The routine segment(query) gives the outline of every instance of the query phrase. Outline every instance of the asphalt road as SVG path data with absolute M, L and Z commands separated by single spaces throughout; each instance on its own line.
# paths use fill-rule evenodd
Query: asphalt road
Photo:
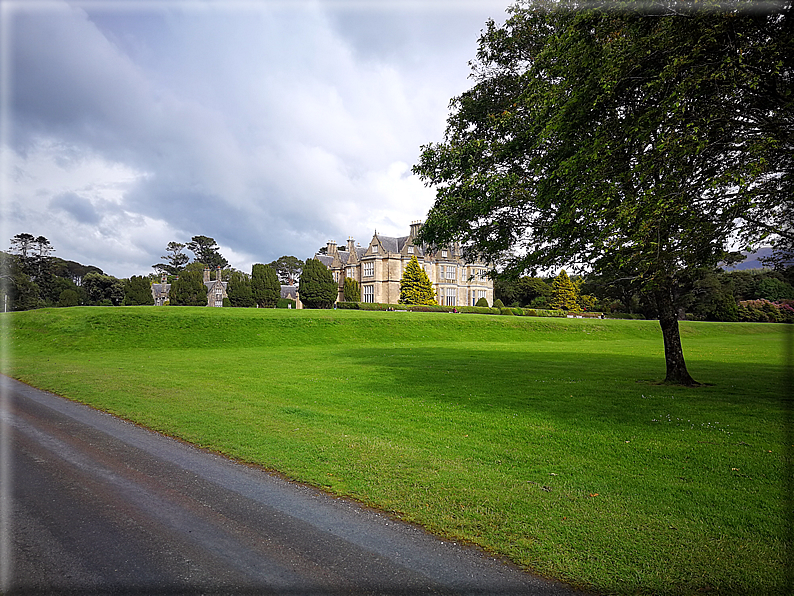
M 0 457 L 0 589 L 8 594 L 160 594 L 164 595 L 199 594 L 494 594 L 571 595 L 572 589 L 526 573 L 475 548 L 441 540 L 415 527 L 353 503 L 283 479 L 151 432 L 114 417 L 0 376 Z

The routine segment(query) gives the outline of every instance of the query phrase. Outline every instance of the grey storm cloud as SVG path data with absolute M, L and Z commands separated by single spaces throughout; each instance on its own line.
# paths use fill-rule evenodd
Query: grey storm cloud
M 75 221 L 85 224 L 96 225 L 100 223 L 101 217 L 97 212 L 92 203 L 87 199 L 72 192 L 67 192 L 54 197 L 50 202 L 49 207 L 52 209 L 58 209 L 63 211 L 72 217 Z
M 463 12 L 448 2 L 401 5 L 388 3 L 376 11 L 369 2 L 149 3 L 56 2 L 17 4 L 9 11 L 8 70 L 2 74 L 8 86 L 8 126 L 1 139 L 9 170 L 3 173 L 10 191 L 3 201 L 4 231 L 9 237 L 24 231 L 48 236 L 62 256 L 99 266 L 118 276 L 144 273 L 159 258 L 168 242 L 200 234 L 214 237 L 234 266 L 244 269 L 289 253 L 305 259 L 329 239 L 345 240 L 351 234 L 365 243 L 375 228 L 393 234 L 405 234 L 410 221 L 424 217 L 434 195 L 409 173 L 423 143 L 441 139 L 449 98 L 469 87 L 467 61 L 473 57 L 479 31 L 488 17 L 503 17 L 505 3 L 469 3 Z

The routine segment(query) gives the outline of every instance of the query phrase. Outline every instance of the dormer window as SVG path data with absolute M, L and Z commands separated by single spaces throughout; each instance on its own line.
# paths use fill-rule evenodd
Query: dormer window
M 444 258 L 448 257 L 448 251 L 446 250 L 442 250 L 442 258 Z
M 372 245 L 372 253 L 378 253 L 378 245 Z
M 407 251 L 409 254 L 413 254 L 414 252 L 414 248 L 413 246 L 409 246 L 407 250 Z

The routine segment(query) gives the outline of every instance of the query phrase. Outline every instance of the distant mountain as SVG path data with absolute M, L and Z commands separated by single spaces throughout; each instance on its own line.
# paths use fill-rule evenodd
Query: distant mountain
M 753 252 L 741 251 L 745 258 L 743 261 L 729 266 L 723 264 L 719 265 L 726 271 L 758 269 L 765 268 L 761 261 L 762 258 L 767 258 L 771 256 L 773 252 L 772 247 L 762 247 Z

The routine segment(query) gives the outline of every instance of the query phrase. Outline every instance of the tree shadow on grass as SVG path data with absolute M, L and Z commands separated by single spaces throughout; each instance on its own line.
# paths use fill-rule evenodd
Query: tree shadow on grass
M 366 370 L 377 370 L 381 382 L 378 388 L 386 395 L 403 396 L 459 404 L 478 410 L 547 410 L 549 414 L 577 417 L 592 416 L 627 422 L 634 417 L 630 410 L 660 399 L 683 400 L 697 407 L 713 407 L 719 404 L 732 407 L 777 409 L 781 403 L 785 366 L 753 362 L 744 364 L 697 361 L 690 364 L 694 377 L 705 384 L 699 387 L 685 387 L 659 384 L 664 377 L 664 359 L 657 356 L 605 353 L 513 350 L 501 347 L 492 349 L 445 348 L 423 347 L 385 347 L 345 350 L 344 357 Z

